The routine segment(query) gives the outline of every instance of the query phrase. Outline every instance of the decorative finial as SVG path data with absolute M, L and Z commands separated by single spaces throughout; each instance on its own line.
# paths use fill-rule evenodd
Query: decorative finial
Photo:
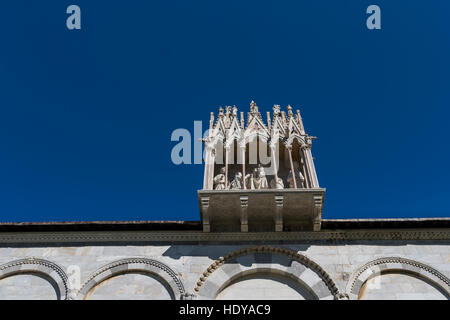
M 236 106 L 234 105 L 233 104 L 232 112 L 235 117 L 237 117 L 237 110 L 238 110 Z
M 276 117 L 280 115 L 280 105 L 274 105 L 273 108 L 273 113 L 275 117 Z
M 253 113 L 257 113 L 258 111 L 258 107 L 254 101 L 252 100 L 250 104 L 250 112 Z
M 214 124 L 214 112 L 211 112 L 210 116 L 210 120 L 209 129 L 210 129 L 209 134 L 210 138 L 212 135 L 212 131 Z
M 224 115 L 224 109 L 221 107 L 219 107 L 219 115 L 218 116 L 220 117 Z
M 228 116 L 231 112 L 231 106 L 226 106 L 226 115 Z
M 289 105 L 287 107 L 288 112 L 288 116 L 291 117 L 293 116 L 292 107 L 293 106 Z

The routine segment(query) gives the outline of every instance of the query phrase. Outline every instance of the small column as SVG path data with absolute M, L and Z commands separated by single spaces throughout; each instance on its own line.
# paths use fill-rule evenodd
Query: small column
M 245 144 L 242 148 L 242 146 L 240 147 L 242 160 L 242 173 L 243 189 L 246 189 L 246 182 L 245 177 L 246 173 L 245 162 L 245 157 L 246 151 Z
M 248 204 L 248 196 L 244 195 L 242 195 L 241 197 L 240 195 L 241 211 L 240 221 L 241 223 L 241 232 L 248 232 L 248 216 L 247 212 Z
M 311 150 L 309 147 L 308 152 L 309 156 L 311 160 L 311 167 L 314 183 L 315 181 L 315 187 L 318 188 L 319 188 L 319 184 L 315 168 L 314 161 L 313 157 L 312 156 Z
M 228 160 L 229 154 L 230 146 L 226 146 L 225 163 L 225 189 L 229 188 L 228 187 L 228 164 L 229 158 Z
M 205 190 L 209 189 L 209 185 L 208 181 L 209 175 L 209 169 L 210 155 L 210 151 L 205 145 L 205 163 L 204 174 L 203 189 Z
M 305 134 L 305 132 L 303 124 L 302 118 L 300 114 L 300 112 L 297 108 L 297 116 L 298 124 L 300 128 L 300 132 L 301 134 Z
M 209 207 L 209 197 L 201 197 L 200 201 L 201 201 L 202 222 L 203 228 L 203 232 L 210 232 L 210 224 L 208 211 Z
M 207 142 L 205 142 L 205 161 L 204 178 L 203 189 L 208 190 L 212 190 L 213 188 L 213 183 L 215 156 L 215 149 L 207 144 Z M 214 118 L 214 114 L 215 113 L 211 112 L 210 117 L 209 129 L 209 133 L 208 140 L 212 138 L 213 134 Z
M 277 162 L 275 156 L 276 152 L 275 148 L 276 149 L 278 145 L 271 145 L 272 160 L 273 164 L 274 172 L 275 182 L 275 186 L 277 186 L 278 182 L 278 169 Z
M 303 161 L 303 170 L 305 181 L 305 187 L 307 188 L 311 188 L 311 186 L 310 181 L 311 181 L 309 172 L 308 171 L 308 166 L 304 153 L 304 148 L 301 148 L 300 151 L 300 155 Z
M 276 211 L 275 214 L 275 232 L 282 232 L 283 230 L 283 216 L 282 218 L 283 203 L 284 197 L 280 195 L 279 195 L 275 196 Z
M 311 187 L 314 188 L 319 188 L 319 185 L 317 177 L 313 160 L 311 152 L 311 148 L 307 146 L 304 150 L 306 161 L 307 159 L 307 165 L 308 171 L 310 175 L 311 183 Z
M 204 178 L 203 189 L 206 190 L 213 190 L 214 167 L 215 159 L 215 149 L 210 147 L 205 147 L 205 157 L 206 155 L 205 162 Z
M 288 147 L 288 151 L 290 163 L 291 171 L 292 176 L 294 184 L 294 187 L 296 190 L 297 186 L 296 177 L 293 164 L 292 156 L 292 152 L 291 148 L 293 147 Z

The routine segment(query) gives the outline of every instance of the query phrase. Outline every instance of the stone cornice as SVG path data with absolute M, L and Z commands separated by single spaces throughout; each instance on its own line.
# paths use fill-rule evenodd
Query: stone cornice
M 53 232 L 87 232 L 100 231 L 104 232 L 115 231 L 142 231 L 151 232 L 162 231 L 166 232 L 179 231 L 202 231 L 202 221 L 150 221 L 141 220 L 137 221 L 92 221 L 44 222 L 0 222 L 0 234 L 11 232 L 21 233 L 40 232 L 50 233 Z M 348 231 L 362 229 L 382 230 L 401 229 L 443 229 L 450 228 L 450 218 L 400 218 L 388 219 L 385 218 L 381 219 L 321 219 L 322 231 L 344 230 Z M 226 190 L 222 192 L 230 192 Z
M 388 229 L 372 230 L 374 229 L 320 231 L 312 232 L 256 232 L 242 233 L 238 232 L 220 233 L 204 233 L 200 231 L 107 231 L 53 232 L 10 232 L 0 233 L 0 245 L 20 243 L 92 243 L 151 242 L 166 242 L 170 244 L 176 243 L 201 242 L 254 242 L 261 241 L 266 242 L 275 241 L 349 241 L 382 240 L 398 241 L 407 240 L 450 240 L 450 228 L 439 229 L 435 228 L 429 229 Z

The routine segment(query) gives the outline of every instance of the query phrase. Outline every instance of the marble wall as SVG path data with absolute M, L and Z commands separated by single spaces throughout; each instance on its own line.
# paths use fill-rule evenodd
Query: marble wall
M 324 241 L 281 243 L 276 242 L 254 245 L 247 243 L 217 244 L 211 243 L 181 244 L 95 244 L 6 244 L 0 245 L 0 299 L 359 299 L 448 299 L 450 295 L 450 243 L 446 241 L 366 241 L 331 243 Z

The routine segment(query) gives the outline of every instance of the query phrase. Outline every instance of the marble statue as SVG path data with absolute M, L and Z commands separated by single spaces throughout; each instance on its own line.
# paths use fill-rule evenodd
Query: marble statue
M 235 175 L 235 177 L 231 183 L 230 185 L 230 189 L 242 189 L 243 185 L 242 177 L 242 173 L 241 172 L 237 172 Z
M 253 181 L 253 174 L 246 174 L 245 177 L 245 184 L 247 189 L 252 189 L 252 186 L 254 186 Z
M 258 171 L 260 180 L 259 181 L 259 189 L 268 189 L 269 187 L 268 182 L 266 176 L 264 167 L 263 167 L 260 165 L 258 165 Z
M 257 113 L 258 111 L 258 107 L 254 101 L 252 100 L 250 104 L 250 112 L 253 113 Z
M 275 182 L 275 178 L 271 180 L 270 184 L 270 188 L 273 189 L 284 189 L 284 184 L 283 180 L 279 177 L 277 178 L 277 182 Z
M 297 188 L 303 188 L 303 186 L 305 179 L 302 174 L 299 170 L 298 167 L 299 167 L 298 162 L 294 161 L 293 166 L 294 164 L 294 175 L 296 179 Z M 292 171 L 291 169 L 288 175 L 287 180 L 290 189 L 295 187 L 294 182 Z
M 273 113 L 275 117 L 280 115 L 280 105 L 274 105 L 273 108 Z
M 236 117 L 237 117 L 237 112 L 238 110 L 236 106 L 233 106 L 232 111 L 233 116 Z
M 226 180 L 225 173 L 225 167 L 222 167 L 219 174 L 215 176 L 213 180 L 214 184 L 214 189 L 217 190 L 224 190 L 226 189 L 225 184 Z
M 252 174 L 250 174 L 246 175 L 247 187 L 249 189 L 256 189 L 258 190 L 263 189 L 267 189 L 269 188 L 267 180 L 265 173 L 264 168 L 260 166 L 258 166 L 258 167 L 254 169 Z

